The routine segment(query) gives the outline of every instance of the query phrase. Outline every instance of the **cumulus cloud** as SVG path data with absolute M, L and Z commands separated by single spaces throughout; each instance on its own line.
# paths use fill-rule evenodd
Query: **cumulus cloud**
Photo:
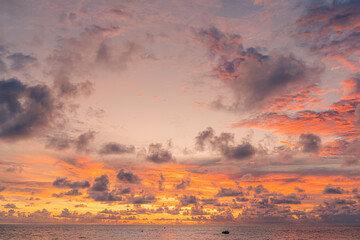
M 154 163 L 160 164 L 164 163 L 173 162 L 175 161 L 170 150 L 166 149 L 159 143 L 153 143 L 149 145 L 148 149 L 148 153 L 146 157 L 146 160 Z
M 89 190 L 93 191 L 102 192 L 107 191 L 109 190 L 108 186 L 110 182 L 109 183 L 109 179 L 108 175 L 105 174 L 97 178 L 95 178 L 95 182 L 91 188 Z
M 122 169 L 118 172 L 117 177 L 117 179 L 122 182 L 127 183 L 137 184 L 141 183 L 141 179 L 136 175 L 133 173 L 129 171 L 127 172 L 124 171 L 124 169 Z
M 321 150 L 322 146 L 320 137 L 316 135 L 309 133 L 307 134 L 302 134 L 300 135 L 298 144 L 299 144 L 303 152 L 308 153 L 317 153 Z
M 270 202 L 274 204 L 301 204 L 301 200 L 294 194 L 291 194 L 286 196 L 274 197 L 270 198 Z
M 233 189 L 229 188 L 221 188 L 221 190 L 219 190 L 219 192 L 214 196 L 219 197 L 231 197 L 242 196 L 243 194 L 244 193 L 240 190 Z
M 117 154 L 134 153 L 135 151 L 135 147 L 132 145 L 125 145 L 113 142 L 112 142 L 105 144 L 100 151 L 101 154 L 106 154 L 104 155 L 111 154 Z
M 184 207 L 185 206 L 192 205 L 190 204 L 197 205 L 198 203 L 198 198 L 197 200 L 196 196 L 190 195 L 191 196 L 186 195 L 182 195 L 184 196 L 178 198 L 179 202 L 180 202 L 180 206 Z
M 79 196 L 83 194 L 77 189 L 73 189 L 65 193 L 64 194 L 68 196 Z
M 17 209 L 16 205 L 11 203 L 7 203 L 9 204 L 1 205 L 5 208 L 7 208 L 10 209 L 8 208 L 13 209 Z
M 136 204 L 136 205 L 147 204 L 153 203 L 157 201 L 157 198 L 155 196 L 151 195 L 144 195 L 142 196 L 130 197 L 127 199 L 127 203 Z
M 72 181 L 67 179 L 67 177 L 63 177 L 65 178 L 58 178 L 53 182 L 53 186 L 55 186 L 59 188 L 71 188 L 75 189 L 84 188 L 88 188 L 90 187 L 90 183 L 87 181 Z
M 82 134 L 78 136 L 77 140 L 75 142 L 77 151 L 89 151 L 89 148 L 88 148 L 90 144 L 95 138 L 95 132 L 93 131 L 89 131 L 87 132 Z
M 323 192 L 325 194 L 342 194 L 346 192 L 340 187 L 336 187 L 330 184 L 326 186 Z
M 311 67 L 302 60 L 290 53 L 286 54 L 280 54 L 272 51 L 268 56 L 261 53 L 255 48 L 243 48 L 241 35 L 224 33 L 214 27 L 205 29 L 201 29 L 196 32 L 197 39 L 202 43 L 208 47 L 211 56 L 217 60 L 217 64 L 212 72 L 231 90 L 234 96 L 234 103 L 227 109 L 232 111 L 245 110 L 252 110 L 262 108 L 267 104 L 272 103 L 276 97 L 292 92 L 294 93 L 307 86 L 317 81 L 317 77 L 321 71 L 321 67 Z M 217 102 L 212 104 L 218 108 L 226 108 L 219 98 Z
M 95 178 L 95 181 L 91 188 L 88 189 L 88 196 L 96 201 L 105 202 L 111 202 L 122 201 L 123 199 L 120 192 L 113 190 L 111 192 L 109 188 L 110 182 L 109 178 L 107 174 L 102 175 L 102 176 Z
M 58 150 L 63 150 L 71 148 L 73 148 L 80 152 L 87 152 L 91 151 L 91 146 L 90 148 L 91 143 L 95 140 L 96 132 L 94 131 L 89 130 L 89 131 L 82 133 L 76 137 L 70 136 L 66 134 L 61 134 L 50 136 L 47 139 L 46 147 L 48 148 L 52 148 Z
M 0 138 L 7 139 L 17 139 L 31 136 L 33 134 L 39 129 L 48 126 L 51 122 L 55 114 L 56 106 L 50 89 L 45 85 L 28 86 L 17 79 L 12 78 L 10 79 L 0 81 L 0 95 L 2 96 L 0 100 Z
M 244 160 L 248 159 L 252 157 L 256 154 L 256 150 L 254 146 L 248 142 L 244 141 L 239 144 L 235 144 L 234 134 L 228 133 L 221 133 L 220 135 L 216 135 L 214 131 L 210 126 L 206 130 L 199 132 L 198 136 L 196 136 L 195 141 L 195 145 L 198 150 L 204 151 L 206 146 L 210 147 L 211 150 L 220 152 L 224 158 L 231 160 L 231 159 L 238 160 Z

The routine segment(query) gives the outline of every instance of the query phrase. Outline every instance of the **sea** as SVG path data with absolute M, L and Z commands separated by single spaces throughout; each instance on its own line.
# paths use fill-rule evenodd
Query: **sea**
M 275 239 L 279 240 L 286 239 L 299 239 L 303 240 L 308 239 L 325 240 L 337 239 L 341 240 L 348 239 L 360 239 L 360 226 L 347 226 L 333 225 L 329 226 L 283 225 L 251 225 L 247 226 L 199 225 L 184 226 L 182 225 L 89 225 L 17 225 L 5 224 L 0 226 L 0 239 L 23 239 L 49 239 L 54 240 L 71 239 L 89 239 L 110 240 L 114 239 L 139 240 L 166 240 L 178 239 L 197 240 L 224 240 Z M 229 234 L 222 234 L 223 231 L 229 231 Z

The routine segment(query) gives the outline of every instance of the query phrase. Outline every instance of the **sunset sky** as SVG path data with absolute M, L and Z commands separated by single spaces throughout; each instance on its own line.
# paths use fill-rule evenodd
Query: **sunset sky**
M 175 224 L 350 223 L 360 225 L 360 0 L 78 0 L 0 0 L 0 223 Z

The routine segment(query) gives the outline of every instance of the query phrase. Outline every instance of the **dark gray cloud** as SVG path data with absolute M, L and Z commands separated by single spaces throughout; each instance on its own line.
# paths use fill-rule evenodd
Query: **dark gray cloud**
M 28 137 L 36 132 L 36 130 L 49 125 L 53 118 L 55 113 L 56 107 L 52 94 L 49 88 L 44 85 L 28 86 L 14 78 L 0 81 L 0 137 L 4 139 L 15 139 Z
M 231 197 L 242 196 L 243 194 L 244 193 L 240 190 L 233 189 L 229 188 L 221 188 L 217 194 L 214 196 L 219 197 Z
M 136 175 L 129 171 L 127 172 L 124 171 L 124 169 L 122 169 L 118 172 L 117 177 L 117 179 L 122 182 L 126 183 L 137 184 L 141 183 L 141 179 Z
M 135 151 L 135 147 L 132 145 L 125 145 L 113 142 L 111 142 L 106 144 L 105 144 L 99 152 L 102 154 L 117 154 L 134 153 Z
M 163 177 L 162 173 L 160 173 L 160 179 L 158 181 L 158 187 L 159 191 L 160 191 L 164 190 L 163 185 L 163 184 L 165 180 L 164 175 Z
M 200 199 L 201 202 L 205 205 L 213 205 L 218 204 L 218 199 L 213 198 L 211 199 Z
M 92 187 L 88 189 L 88 196 L 96 201 L 107 202 L 111 202 L 122 201 L 123 199 L 120 192 L 118 192 L 114 190 L 110 191 L 109 189 L 109 185 L 110 183 L 108 175 L 105 174 L 97 178 L 95 178 L 95 181 Z
M 121 190 L 121 194 L 127 194 L 131 193 L 131 188 L 129 187 Z
M 90 130 L 81 134 L 76 137 L 69 136 L 65 133 L 51 136 L 49 136 L 47 140 L 46 147 L 58 150 L 65 150 L 71 148 L 73 148 L 80 152 L 90 152 L 91 150 L 91 144 L 94 140 L 96 135 L 96 132 Z
M 58 91 L 58 94 L 62 97 L 75 97 L 79 95 L 83 95 L 87 96 L 91 94 L 93 90 L 94 87 L 92 82 L 88 81 L 78 82 L 80 83 L 75 83 L 69 82 L 71 81 L 66 78 L 64 78 L 64 79 L 56 81 L 55 82 L 55 87 Z
M 153 143 L 149 145 L 148 149 L 148 153 L 146 157 L 146 160 L 154 163 L 160 164 L 164 163 L 173 162 L 175 161 L 170 150 L 166 149 L 159 143 Z
M 249 143 L 248 142 L 244 142 L 244 143 L 237 145 L 228 149 L 229 150 L 225 152 L 225 155 L 230 159 L 237 159 L 241 160 L 243 159 L 247 159 L 255 155 L 256 151 L 254 147 Z
M 268 193 L 269 191 L 265 188 L 264 188 L 262 184 L 260 184 L 253 188 L 251 185 L 249 188 L 249 190 L 253 190 L 255 194 L 259 194 Z
M 83 194 L 77 189 L 73 189 L 65 193 L 64 194 L 64 195 L 71 196 L 79 196 Z
M 193 204 L 193 205 L 197 205 L 198 203 L 198 198 L 197 200 L 196 196 L 191 196 L 193 195 L 187 196 L 189 195 L 183 195 L 183 196 L 178 198 L 178 199 L 180 202 L 180 206 L 182 207 L 187 206 Z
M 109 187 L 109 179 L 108 175 L 105 174 L 97 178 L 95 178 L 95 181 L 93 185 L 89 190 L 93 191 L 104 192 L 109 190 L 108 185 Z
M 58 150 L 64 150 L 70 148 L 73 142 L 73 141 L 66 136 L 53 136 L 48 138 L 46 145 L 47 148 L 50 148 Z
M 343 188 L 333 186 L 333 185 L 330 184 L 326 186 L 323 192 L 325 194 L 342 194 L 346 192 L 342 189 Z
M 360 215 L 359 204 L 352 200 L 335 198 L 335 199 L 326 200 L 318 206 L 314 207 L 312 213 L 320 218 L 321 222 L 328 223 L 334 223 L 349 224 L 353 225 L 355 223 L 360 223 Z
M 63 178 L 57 178 L 53 183 L 53 185 L 59 188 L 71 188 L 75 189 L 84 188 L 88 188 L 90 187 L 90 183 L 87 181 L 73 181 L 69 180 L 65 177 Z
M 17 209 L 17 206 L 15 204 L 9 203 L 1 206 L 5 207 L 3 208 L 12 209 Z
M 256 154 L 256 150 L 254 146 L 253 146 L 248 142 L 244 141 L 240 144 L 235 144 L 234 134 L 228 133 L 221 133 L 220 135 L 216 135 L 214 131 L 210 126 L 207 129 L 199 133 L 195 139 L 195 143 L 196 149 L 201 150 L 199 151 L 204 151 L 206 147 L 209 147 L 211 150 L 220 152 L 224 158 L 231 160 L 244 160 L 248 159 L 252 157 Z
M 186 189 L 186 187 L 190 186 L 191 183 L 191 179 L 189 178 L 184 178 L 186 179 L 181 179 L 181 182 L 179 184 L 175 184 L 176 189 Z
M 94 86 L 92 82 L 88 80 L 78 81 L 73 80 L 79 78 L 78 73 L 80 68 L 84 67 L 84 64 L 90 64 L 88 63 L 84 63 L 84 55 L 90 51 L 88 48 L 93 45 L 91 43 L 93 38 L 87 34 L 85 34 L 79 38 L 75 38 L 63 39 L 59 42 L 59 46 L 50 54 L 46 60 L 50 69 L 49 73 L 53 79 L 54 85 L 54 90 L 59 97 L 66 98 L 72 98 L 83 95 L 83 96 L 87 96 L 91 94 L 94 88 Z
M 301 199 L 300 199 L 294 194 L 289 194 L 291 195 L 276 197 L 272 197 L 270 198 L 270 202 L 274 204 L 301 204 Z
M 198 136 L 195 137 L 195 140 L 196 148 L 201 151 L 204 151 L 207 144 L 212 144 L 211 140 L 214 138 L 215 134 L 215 133 L 213 129 L 214 128 L 208 127 L 206 130 L 199 132 Z
M 124 199 L 119 194 L 114 191 L 110 192 L 105 192 L 92 194 L 90 195 L 95 201 L 106 202 L 116 202 L 121 201 Z
M 298 143 L 302 149 L 303 152 L 308 153 L 317 153 L 321 150 L 322 146 L 321 140 L 319 136 L 313 134 L 307 133 L 309 134 L 301 134 L 299 138 L 299 142 Z
M 211 56 L 217 59 L 217 66 L 213 69 L 213 73 L 232 91 L 234 98 L 232 106 L 225 106 L 219 99 L 212 105 L 221 108 L 233 111 L 246 110 L 255 110 L 261 108 L 274 101 L 276 97 L 291 93 L 295 93 L 309 84 L 317 81 L 317 76 L 321 72 L 321 68 L 317 67 L 311 67 L 302 60 L 299 59 L 292 54 L 280 54 L 272 52 L 268 55 L 261 54 L 257 48 L 249 48 L 245 49 L 242 44 L 242 39 L 240 35 L 224 33 L 214 27 L 202 29 L 195 33 L 198 40 L 208 47 Z
M 95 138 L 95 132 L 93 131 L 89 131 L 87 132 L 82 134 L 78 136 L 78 137 L 75 142 L 76 148 L 79 151 L 89 151 L 89 148 L 88 148 L 90 144 Z
M 15 53 L 6 57 L 11 63 L 10 67 L 14 70 L 21 70 L 26 68 L 31 65 L 33 65 L 37 63 L 37 59 L 34 57 L 20 53 Z
M 155 196 L 151 195 L 145 195 L 141 196 L 135 197 L 130 197 L 127 199 L 127 203 L 140 205 L 141 204 L 146 204 L 155 203 L 157 200 Z

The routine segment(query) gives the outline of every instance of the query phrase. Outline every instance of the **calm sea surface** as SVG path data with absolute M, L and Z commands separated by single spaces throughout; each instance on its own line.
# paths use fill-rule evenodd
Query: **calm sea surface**
M 296 225 L 286 226 L 282 225 L 260 226 L 128 226 L 124 225 L 120 226 L 106 226 L 102 225 L 98 226 L 88 225 L 0 225 L 0 239 L 99 239 L 103 240 L 114 239 L 123 239 L 130 240 L 147 239 L 152 240 L 165 239 L 220 240 L 224 239 L 228 240 L 243 239 L 314 239 L 318 240 L 323 239 L 360 239 L 360 226 L 300 226 Z M 220 233 L 225 230 L 231 231 L 228 235 Z

